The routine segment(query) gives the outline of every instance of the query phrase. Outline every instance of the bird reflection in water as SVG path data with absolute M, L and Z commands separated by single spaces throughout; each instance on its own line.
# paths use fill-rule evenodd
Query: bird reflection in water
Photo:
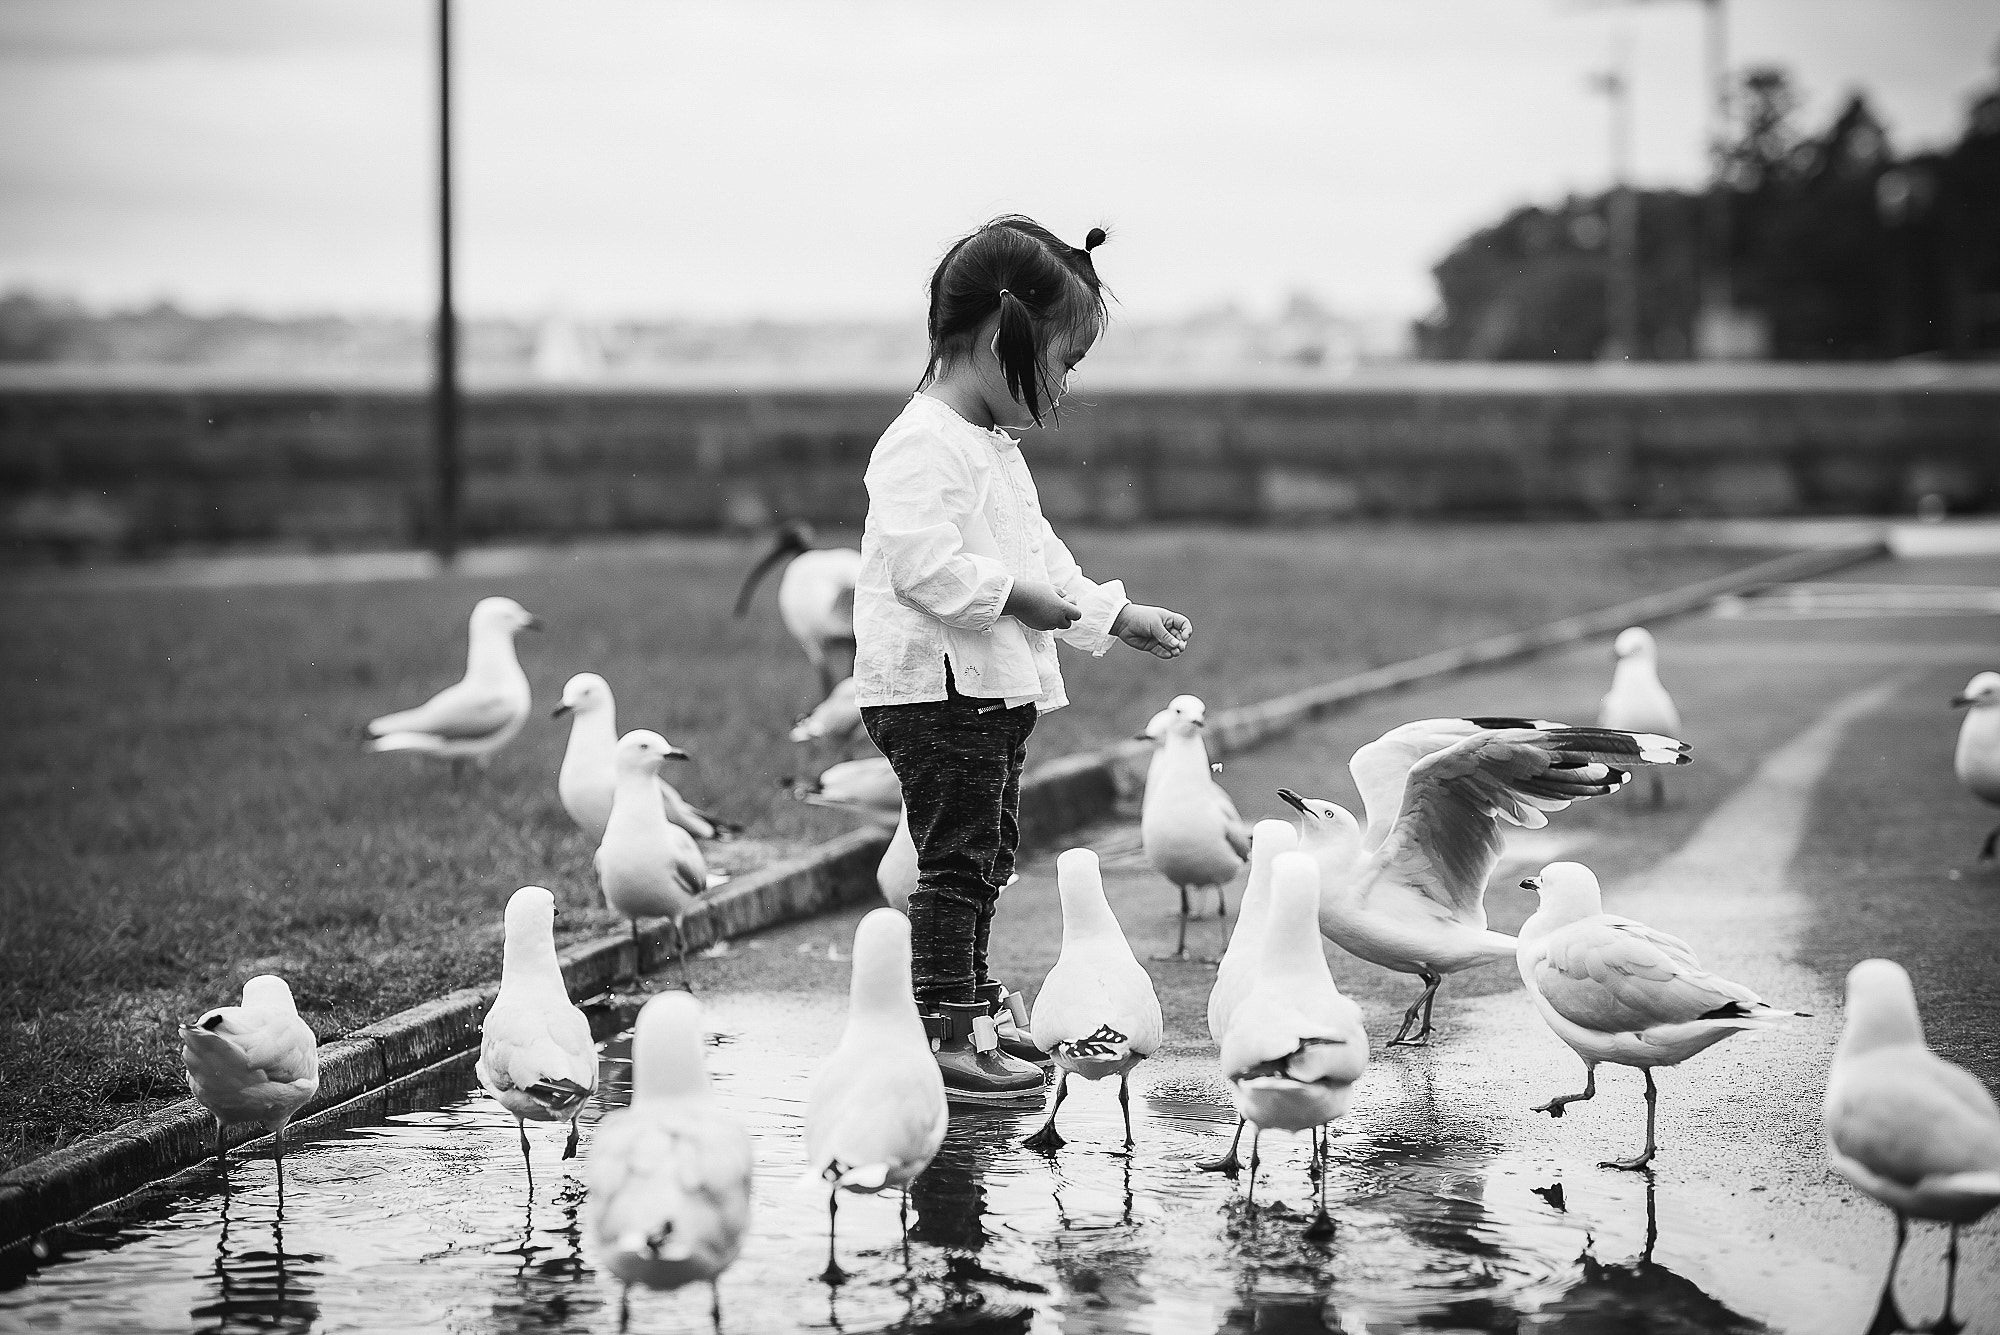
M 1635 1261 L 1607 1264 L 1594 1258 L 1588 1241 L 1579 1261 L 1583 1273 L 1560 1297 L 1540 1308 L 1535 1330 L 1571 1335 L 1760 1335 L 1770 1328 L 1729 1308 L 1688 1279 L 1653 1260 L 1658 1234 L 1654 1179 L 1649 1171 L 1646 1175 L 1646 1231 L 1644 1247 Z M 1536 1191 L 1556 1209 L 1564 1209 L 1559 1182 L 1553 1190 L 1545 1188 Z
M 282 1208 L 271 1217 L 271 1250 L 247 1249 L 232 1243 L 232 1229 L 256 1231 L 253 1223 L 233 1224 L 231 1207 L 242 1205 L 226 1192 L 221 1195 L 221 1218 L 213 1274 L 213 1299 L 191 1309 L 190 1320 L 197 1335 L 226 1335 L 237 1331 L 302 1332 L 309 1330 L 320 1317 L 320 1306 L 303 1280 L 317 1276 L 324 1257 L 312 1254 L 287 1255 L 284 1245 Z
M 560 1223 L 537 1238 L 532 1201 L 526 1206 L 520 1240 L 516 1245 L 494 1248 L 492 1255 L 518 1257 L 509 1288 L 496 1297 L 493 1307 L 495 1331 L 536 1331 L 574 1328 L 606 1305 L 584 1262 L 580 1210 L 584 1197 L 581 1181 L 566 1178 L 554 1204 Z

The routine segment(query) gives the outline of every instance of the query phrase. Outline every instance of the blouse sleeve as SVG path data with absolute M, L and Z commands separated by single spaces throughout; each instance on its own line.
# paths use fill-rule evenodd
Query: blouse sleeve
M 875 449 L 864 479 L 869 496 L 869 526 L 881 551 L 896 599 L 952 628 L 988 632 L 1001 615 L 1015 580 L 1000 560 L 965 551 L 960 525 L 969 519 L 979 501 L 976 482 L 964 458 L 948 444 L 922 431 L 909 431 L 885 437 Z
M 1086 577 L 1070 551 L 1044 517 L 1043 524 L 1044 563 L 1056 591 L 1079 607 L 1083 615 L 1067 629 L 1056 634 L 1062 641 L 1100 658 L 1114 642 L 1109 630 L 1128 600 L 1121 579 L 1099 585 Z

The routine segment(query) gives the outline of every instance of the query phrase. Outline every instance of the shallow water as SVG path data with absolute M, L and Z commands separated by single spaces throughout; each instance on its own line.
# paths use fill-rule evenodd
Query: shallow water
M 1074 1085 L 1060 1124 L 1070 1143 L 1053 1161 L 1019 1145 L 1039 1113 L 956 1116 L 942 1153 L 912 1189 L 907 1244 L 894 1198 L 842 1198 L 838 1255 L 850 1279 L 836 1290 L 819 1281 L 826 1254 L 825 1195 L 801 1182 L 806 1075 L 838 1036 L 839 1009 L 759 995 L 711 998 L 711 1067 L 722 1099 L 749 1122 L 759 1159 L 751 1239 L 720 1287 L 723 1330 L 1078 1332 L 1714 1331 L 1758 1329 L 1682 1277 L 1641 1257 L 1600 1260 L 1545 1169 L 1505 1155 L 1475 1120 L 1442 1112 L 1419 1072 L 1373 1078 L 1331 1146 L 1327 1197 L 1338 1231 L 1324 1244 L 1303 1239 L 1312 1208 L 1306 1139 L 1266 1136 L 1255 1213 L 1245 1209 L 1241 1184 L 1195 1170 L 1193 1161 L 1216 1153 L 1234 1122 L 1206 1063 L 1150 1061 L 1134 1081 L 1135 1148 L 1126 1154 L 1112 1086 Z M 232 1161 L 228 1193 L 207 1168 L 133 1200 L 113 1218 L 61 1236 L 51 1255 L 0 1273 L 0 1328 L 102 1331 L 502 1331 L 618 1329 L 620 1286 L 599 1271 L 581 1227 L 583 1158 L 560 1163 L 561 1131 L 531 1127 L 536 1189 L 531 1199 L 512 1119 L 480 1092 L 464 1062 L 352 1115 L 356 1124 L 299 1133 L 285 1162 L 283 1202 L 269 1155 Z M 634 1331 L 709 1330 L 706 1288 L 630 1297 Z M 585 1116 L 584 1157 L 594 1120 L 629 1091 L 628 1043 L 623 1035 L 604 1046 L 601 1096 Z

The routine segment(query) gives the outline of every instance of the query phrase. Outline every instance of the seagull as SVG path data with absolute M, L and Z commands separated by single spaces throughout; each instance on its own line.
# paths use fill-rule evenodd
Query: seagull
M 877 885 L 885 901 L 900 912 L 907 913 L 910 899 L 918 883 L 918 860 L 907 812 L 900 813 L 895 832 L 878 865 Z
M 828 1192 L 829 1252 L 824 1281 L 836 1285 L 845 1278 L 836 1263 L 834 1227 L 840 1190 L 874 1194 L 889 1188 L 901 1189 L 907 1231 L 907 1185 L 927 1168 L 943 1141 L 949 1117 L 943 1081 L 912 994 L 910 921 L 895 909 L 879 908 L 865 916 L 857 929 L 853 949 L 849 1014 L 839 1043 L 814 1076 L 805 1110 L 808 1180 L 824 1184 Z
M 1148 974 L 1135 957 L 1105 897 L 1097 854 L 1088 848 L 1072 848 L 1058 856 L 1057 877 L 1064 925 L 1060 956 L 1035 997 L 1031 1025 L 1035 1046 L 1049 1053 L 1060 1070 L 1045 1126 L 1025 1142 L 1029 1148 L 1052 1152 L 1066 1144 L 1055 1125 L 1070 1073 L 1091 1081 L 1117 1075 L 1127 1149 L 1132 1145 L 1128 1081 L 1130 1069 L 1158 1048 L 1164 1035 L 1160 1004 Z
M 1444 976 L 1513 957 L 1516 940 L 1486 927 L 1484 888 L 1505 846 L 1499 823 L 1542 828 L 1548 810 L 1560 810 L 1575 800 L 1614 792 L 1628 780 L 1624 766 L 1687 763 L 1686 746 L 1670 737 L 1558 726 L 1547 728 L 1480 729 L 1416 762 L 1407 775 L 1397 815 L 1379 846 L 1350 855 L 1346 850 L 1366 841 L 1350 814 L 1336 805 L 1283 789 L 1278 795 L 1302 813 L 1302 849 L 1315 855 L 1322 872 L 1321 933 L 1360 959 L 1422 978 L 1426 988 L 1410 1006 L 1391 1045 L 1424 1045 L 1434 1031 L 1432 1012 Z
M 522 629 L 541 630 L 542 622 L 508 597 L 487 597 L 477 603 L 470 618 L 467 666 L 464 678 L 416 708 L 380 716 L 368 723 L 366 749 L 375 752 L 409 751 L 451 759 L 455 778 L 468 758 L 482 765 L 521 730 L 531 711 L 531 688 L 515 654 L 513 638 Z
M 1220 1048 L 1231 1017 L 1254 984 L 1269 909 L 1272 862 L 1278 854 L 1297 850 L 1300 835 L 1289 823 L 1275 819 L 1257 822 L 1252 831 L 1249 879 L 1240 902 L 1238 920 L 1219 965 L 1208 1003 L 1207 1022 L 1211 1038 Z M 1244 1125 L 1240 1116 L 1228 1152 L 1217 1159 L 1199 1161 L 1196 1166 L 1204 1171 L 1220 1171 L 1233 1176 L 1240 1168 L 1237 1151 Z
M 567 682 L 560 702 L 551 713 L 553 718 L 572 717 L 571 733 L 558 776 L 558 795 L 565 810 L 588 837 L 601 843 L 611 812 L 616 781 L 615 750 L 617 743 L 615 700 L 607 681 L 596 673 L 577 673 Z M 667 818 L 699 839 L 712 839 L 741 830 L 691 805 L 662 777 L 656 781 Z M 671 751 L 668 759 L 689 760 L 684 751 Z
M 498 994 L 482 1023 L 480 1055 L 475 1070 L 482 1087 L 516 1117 L 531 1196 L 534 1184 L 524 1121 L 569 1122 L 569 1133 L 562 1159 L 575 1157 L 579 1136 L 576 1119 L 597 1084 L 597 1053 L 585 1015 L 570 1002 L 553 943 L 553 921 L 558 912 L 553 895 L 546 888 L 525 885 L 511 896 L 506 912 L 502 979 Z
M 1509 717 L 1428 718 L 1400 725 L 1356 750 L 1350 759 L 1349 771 L 1363 802 L 1366 823 L 1361 842 L 1362 850 L 1374 851 L 1388 835 L 1400 811 L 1409 771 L 1422 759 L 1481 731 L 1527 728 L 1548 730 L 1570 726 L 1560 722 Z M 1554 811 L 1568 804 L 1562 803 L 1543 808 Z
M 1901 966 L 1882 958 L 1860 961 L 1847 975 L 1847 1021 L 1831 1065 L 1822 1117 L 1831 1170 L 1896 1212 L 1896 1245 L 1872 1333 L 1918 1329 L 1950 1333 L 1961 1329 L 1952 1314 L 1960 1226 L 1976 1222 L 2000 1204 L 2000 1107 L 1980 1080 L 1928 1049 L 1909 976 Z M 1928 1328 L 1908 1328 L 1894 1301 L 1895 1274 L 1911 1216 L 1947 1222 L 1950 1227 L 1944 1314 Z
M 634 969 L 638 968 L 640 918 L 665 917 L 671 921 L 683 984 L 691 990 L 682 923 L 706 887 L 707 869 L 700 847 L 686 830 L 668 820 L 658 797 L 658 771 L 665 758 L 685 755 L 656 732 L 638 729 L 619 739 L 615 751 L 617 783 L 610 815 L 593 863 L 608 907 L 630 920 L 634 949 Z
M 1613 651 L 1617 661 L 1611 687 L 1600 703 L 1598 722 L 1602 727 L 1637 733 L 1656 733 L 1679 736 L 1682 721 L 1673 701 L 1658 679 L 1658 653 L 1655 639 L 1648 630 L 1636 626 L 1625 629 L 1615 638 Z M 1662 772 L 1655 768 L 1648 771 L 1653 805 L 1663 805 L 1665 792 Z
M 610 1114 L 598 1124 L 587 1166 L 589 1230 L 609 1269 L 628 1289 L 633 1282 L 669 1291 L 700 1280 L 711 1284 L 712 1316 L 721 1323 L 717 1279 L 738 1257 L 749 1220 L 754 1170 L 752 1142 L 741 1121 L 717 1104 L 703 1058 L 704 1029 L 700 1004 L 689 994 L 674 992 L 651 998 L 638 1015 L 632 1046 L 633 1097 L 628 1108 Z
M 769 568 L 791 558 L 779 584 L 778 601 L 782 622 L 820 676 L 822 693 L 830 693 L 839 678 L 829 661 L 829 650 L 845 647 L 851 659 L 854 638 L 853 615 L 854 591 L 861 563 L 859 550 L 848 548 L 815 548 L 813 529 L 801 521 L 783 524 L 773 547 L 749 573 L 739 593 L 734 614 L 741 618 L 747 611 L 758 584 Z
M 266 974 L 250 978 L 243 987 L 241 1005 L 211 1008 L 195 1024 L 178 1027 L 190 1093 L 216 1118 L 215 1151 L 218 1166 L 225 1165 L 224 1134 L 227 1123 L 258 1122 L 274 1135 L 281 1189 L 285 1125 L 320 1088 L 316 1036 L 298 1014 L 288 984 L 279 976 Z
M 1579 862 L 1557 862 L 1519 884 L 1540 894 L 1540 908 L 1523 926 L 1517 950 L 1518 968 L 1533 1002 L 1547 1024 L 1586 1063 L 1586 1088 L 1579 1094 L 1558 1096 L 1533 1109 L 1560 1118 L 1568 1104 L 1595 1098 L 1595 1067 L 1601 1062 L 1640 1068 L 1644 1075 L 1647 1121 L 1645 1147 L 1637 1157 L 1602 1162 L 1600 1166 L 1638 1171 L 1656 1155 L 1655 1126 L 1657 1098 L 1653 1067 L 1673 1066 L 1740 1031 L 1769 1029 L 1775 1020 L 1805 1014 L 1771 1008 L 1746 987 L 1705 971 L 1686 942 L 1628 918 L 1603 912 L 1598 878 Z
M 1986 802 L 2000 807 L 2000 672 L 1979 672 L 1952 702 L 1955 707 L 1969 708 L 1959 735 L 1954 760 L 1955 773 L 1963 786 Z M 2000 826 L 1996 826 L 1987 836 L 1978 855 L 1982 862 L 1993 860 L 2000 837 Z
M 827 768 L 811 786 L 802 786 L 794 791 L 795 797 L 809 804 L 850 811 L 886 827 L 897 822 L 903 807 L 901 787 L 889 762 L 885 757 L 871 756 L 837 763 Z
M 1226 887 L 1242 868 L 1250 850 L 1250 831 L 1226 791 L 1214 780 L 1201 734 L 1205 721 L 1205 705 L 1194 695 L 1180 695 L 1150 721 L 1142 736 L 1160 743 L 1149 765 L 1141 816 L 1142 845 L 1152 868 L 1180 890 L 1180 919 L 1176 951 L 1163 959 L 1187 960 L 1186 931 L 1190 910 L 1189 889 L 1213 886 L 1218 894 L 1218 918 L 1226 914 Z
M 801 744 L 822 740 L 846 743 L 862 726 L 861 712 L 857 703 L 854 679 L 850 676 L 836 683 L 822 702 L 798 720 L 790 735 L 790 741 Z
M 1253 1128 L 1248 1199 L 1253 1201 L 1262 1130 L 1312 1131 L 1319 1192 L 1317 1212 L 1306 1233 L 1308 1239 L 1330 1236 L 1334 1227 L 1325 1209 L 1324 1126 L 1348 1111 L 1354 1087 L 1366 1065 L 1368 1045 L 1360 1008 L 1336 988 L 1314 926 L 1318 914 L 1319 870 L 1311 855 L 1296 851 L 1279 853 L 1272 861 L 1269 912 L 1260 937 L 1256 982 L 1229 1018 L 1219 1057 L 1238 1115 Z

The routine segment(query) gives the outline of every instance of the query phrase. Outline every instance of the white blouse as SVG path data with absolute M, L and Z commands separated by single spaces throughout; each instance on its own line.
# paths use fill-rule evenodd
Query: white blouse
M 976 428 L 941 401 L 920 392 L 886 430 L 872 453 L 865 479 L 869 497 L 854 604 L 856 700 L 863 707 L 945 700 L 945 662 L 949 660 L 956 689 L 965 695 L 1000 700 L 1008 707 L 1034 702 L 1043 713 L 1067 704 L 1054 644 L 1057 638 L 1100 657 L 1114 641 L 1109 629 L 1127 601 L 1121 580 L 1100 585 L 1087 578 L 1040 512 L 1037 492 L 1016 440 L 1001 431 Z M 1030 629 L 1001 612 L 1018 577 L 1044 581 L 1082 610 L 1080 619 L 1062 633 Z

